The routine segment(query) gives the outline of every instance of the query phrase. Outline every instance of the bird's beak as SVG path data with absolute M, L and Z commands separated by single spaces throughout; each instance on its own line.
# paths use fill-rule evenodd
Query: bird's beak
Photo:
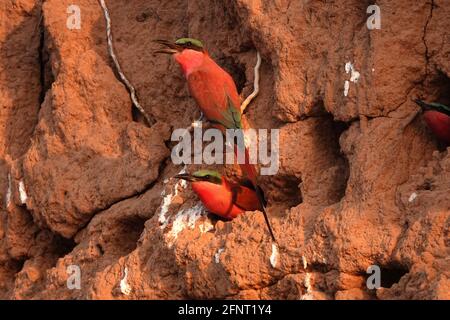
M 180 179 L 192 182 L 195 181 L 197 181 L 196 178 L 189 174 L 185 173 L 183 174 L 179 174 L 174 176 L 174 178 Z
M 418 105 L 425 110 L 429 110 L 430 108 L 430 106 L 425 102 L 419 99 L 415 99 L 414 102 Z
M 170 54 L 174 54 L 180 52 L 182 49 L 182 47 L 176 44 L 166 40 L 154 40 L 154 42 L 158 43 L 166 47 L 166 48 L 161 49 L 156 51 L 153 52 L 155 53 Z

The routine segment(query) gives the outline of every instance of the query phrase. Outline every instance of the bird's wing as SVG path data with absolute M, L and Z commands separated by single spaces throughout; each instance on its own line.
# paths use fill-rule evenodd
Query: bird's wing
M 226 107 L 224 108 L 217 105 L 217 109 L 221 115 L 220 119 L 211 119 L 212 122 L 218 123 L 222 125 L 228 129 L 243 129 L 242 122 L 241 113 L 239 109 L 234 105 L 229 95 L 225 91 L 226 103 Z
M 201 69 L 191 73 L 188 77 L 188 83 L 191 94 L 196 101 L 201 110 L 209 121 L 213 123 L 219 124 L 228 129 L 238 129 L 242 128 L 242 122 L 239 102 L 239 97 L 235 91 L 237 89 L 230 88 L 231 85 L 223 82 L 223 77 L 219 76 L 215 76 L 210 71 Z
M 230 215 L 234 205 L 236 201 L 237 196 L 237 192 L 236 190 L 232 188 L 231 191 L 232 195 L 232 199 L 231 200 L 228 208 L 226 212 L 225 216 L 229 216 Z
M 234 199 L 234 204 L 245 211 L 249 211 L 260 210 L 262 209 L 255 191 L 254 185 L 247 179 L 243 179 L 237 184 L 233 185 L 231 189 L 236 195 Z

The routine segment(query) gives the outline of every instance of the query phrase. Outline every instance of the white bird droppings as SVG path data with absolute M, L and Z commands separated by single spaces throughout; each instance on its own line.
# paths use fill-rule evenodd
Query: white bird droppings
M 8 175 L 8 188 L 6 194 L 6 200 L 5 198 L 6 207 L 8 208 L 11 202 L 12 186 L 11 174 L 9 172 Z
M 413 192 L 410 196 L 408 200 L 410 203 L 414 201 L 417 197 L 418 196 L 416 192 Z
M 347 62 L 345 65 L 345 72 L 348 73 L 346 74 L 351 73 L 350 80 L 346 80 L 344 84 L 344 96 L 347 96 L 349 91 L 350 86 L 350 82 L 356 83 L 359 81 L 360 77 L 360 73 L 356 70 L 351 62 Z
M 130 295 L 132 290 L 130 285 L 128 284 L 127 280 L 128 274 L 128 270 L 126 266 L 124 270 L 124 275 L 120 282 L 120 289 L 121 293 L 128 296 L 129 295 Z
M 217 249 L 219 250 L 215 253 L 214 258 L 215 263 L 218 264 L 220 261 L 220 257 L 222 253 L 223 253 L 225 249 L 223 248 L 219 248 L 221 249 Z
M 302 300 L 314 300 L 314 298 L 312 294 L 311 275 L 310 273 L 306 273 L 304 283 L 304 285 L 306 289 L 306 293 L 299 298 Z
M 272 267 L 275 268 L 278 262 L 278 257 L 279 253 L 278 252 L 278 248 L 276 244 L 274 243 L 272 243 L 272 252 L 270 258 L 270 262 Z
M 159 210 L 158 220 L 161 225 L 161 229 L 163 229 L 167 226 L 168 220 L 166 216 L 167 213 L 174 197 L 178 195 L 178 190 L 179 188 L 184 189 L 188 186 L 187 185 L 186 181 L 180 179 L 175 185 L 174 184 L 173 190 L 170 194 L 166 195 L 164 190 L 161 195 L 163 196 L 163 198 L 160 211 Z M 186 173 L 186 166 L 178 173 L 181 174 Z M 168 180 L 165 180 L 164 183 L 168 182 Z
M 161 228 L 164 229 L 166 225 L 166 220 L 167 220 L 166 216 L 165 216 L 168 211 L 168 210 L 173 198 L 173 194 L 169 194 L 169 195 L 164 196 L 159 214 L 159 216 L 158 220 L 161 225 Z
M 209 219 L 207 220 L 199 226 L 201 234 L 202 233 L 206 233 L 214 229 L 214 225 L 211 223 Z
M 193 207 L 188 209 L 184 209 L 178 212 L 176 216 L 174 221 L 173 221 L 171 230 L 167 233 L 168 243 L 169 247 L 171 247 L 177 238 L 180 232 L 187 228 L 193 229 L 197 220 L 202 216 L 206 214 L 206 211 L 202 204 L 203 203 L 199 203 Z
M 302 256 L 302 261 L 304 270 L 305 269 L 307 269 L 308 263 L 305 256 Z
M 24 183 L 25 182 L 21 181 L 19 183 L 19 190 L 20 200 L 22 204 L 25 204 L 27 199 L 27 195 Z
M 347 96 L 349 91 L 350 85 L 350 83 L 347 79 L 344 84 L 344 96 Z

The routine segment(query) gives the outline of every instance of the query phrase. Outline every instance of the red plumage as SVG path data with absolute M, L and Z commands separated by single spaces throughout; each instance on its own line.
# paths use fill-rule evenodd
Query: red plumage
M 230 182 L 223 178 L 222 179 L 222 184 L 216 184 L 206 181 L 198 181 L 192 182 L 192 187 L 206 208 L 211 212 L 226 219 L 234 219 L 240 214 L 246 211 L 262 210 L 255 191 L 248 187 Z M 233 192 L 236 192 L 235 199 L 233 199 Z
M 424 118 L 427 124 L 432 131 L 436 136 L 439 139 L 450 145 L 450 117 L 447 115 L 438 111 L 431 110 L 424 112 Z

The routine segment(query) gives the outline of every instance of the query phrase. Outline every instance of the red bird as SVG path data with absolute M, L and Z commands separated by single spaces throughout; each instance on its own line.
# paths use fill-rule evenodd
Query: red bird
M 425 121 L 431 130 L 436 136 L 440 140 L 450 145 L 450 108 L 442 104 L 436 103 L 427 103 L 421 100 L 417 99 L 415 101 L 424 111 L 424 117 Z
M 181 38 L 174 43 L 164 40 L 157 40 L 157 42 L 167 47 L 156 52 L 161 53 L 171 54 L 180 66 L 187 80 L 190 92 L 204 115 L 212 124 L 224 131 L 227 129 L 244 129 L 241 114 L 241 100 L 234 82 L 231 76 L 216 63 L 208 54 L 201 41 L 190 38 Z M 255 166 L 251 164 L 248 149 L 244 146 L 235 145 L 235 152 L 237 155 L 238 150 L 243 150 L 245 157 L 244 164 L 240 164 L 243 172 L 251 182 L 257 195 L 272 239 L 276 242 L 265 208 L 265 204 L 262 191 L 257 184 L 257 171 Z M 239 131 L 242 135 L 242 141 L 244 140 L 243 131 Z
M 193 191 L 197 194 L 204 205 L 209 211 L 225 219 L 230 220 L 235 218 L 240 214 L 246 211 L 253 211 L 262 209 L 253 185 L 247 180 L 243 179 L 237 183 L 232 182 L 224 178 L 217 171 L 204 170 L 200 170 L 191 174 L 180 174 L 174 177 L 192 182 Z
M 173 43 L 163 40 L 157 40 L 157 42 L 169 47 L 156 52 L 171 54 L 181 67 L 183 73 L 187 79 L 190 92 L 200 108 L 205 117 L 210 121 L 215 124 L 221 125 L 225 128 L 234 128 L 238 129 L 242 128 L 240 106 L 241 100 L 238 94 L 236 86 L 231 76 L 224 70 L 211 58 L 199 40 L 187 38 L 182 38 Z

